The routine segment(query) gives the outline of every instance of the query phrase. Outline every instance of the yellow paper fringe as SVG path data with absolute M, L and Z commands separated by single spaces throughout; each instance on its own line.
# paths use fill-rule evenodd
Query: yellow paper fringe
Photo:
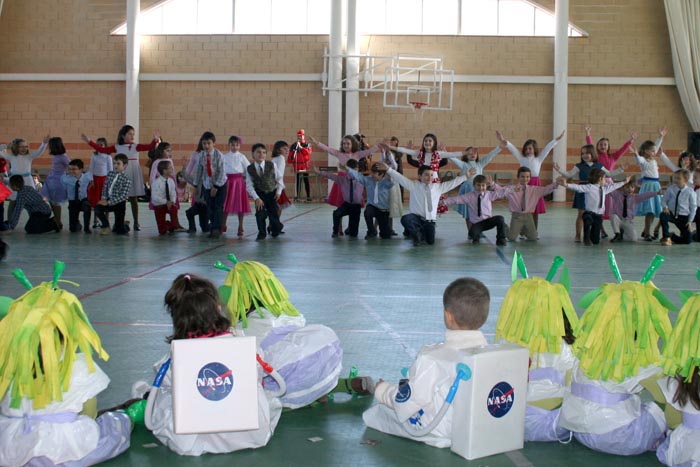
M 109 356 L 102 348 L 100 338 L 92 327 L 77 297 L 73 294 L 52 286 L 50 282 L 45 282 L 27 292 L 12 303 L 7 315 L 0 323 L 0 399 L 11 389 L 11 408 L 18 408 L 22 398 L 32 399 L 34 409 L 40 409 L 52 402 L 62 400 L 62 393 L 68 390 L 74 361 L 78 350 L 84 354 L 90 371 L 96 370 L 92 355 L 93 349 L 101 359 L 108 360 Z
M 637 374 L 640 368 L 660 363 L 659 339 L 665 343 L 672 329 L 667 310 L 652 293 L 657 289 L 651 281 L 644 284 L 639 282 L 626 281 L 619 283 L 606 283 L 599 288 L 600 292 L 587 308 L 581 318 L 580 327 L 573 350 L 580 361 L 580 367 L 586 376 L 592 379 L 610 380 L 618 382 Z
M 662 364 L 664 373 L 672 377 L 679 373 L 689 383 L 695 371 L 700 365 L 700 292 L 688 298 L 679 312 L 674 328 L 669 339 L 668 344 L 664 347 L 662 355 Z
M 299 312 L 289 301 L 289 293 L 268 267 L 261 263 L 253 261 L 243 261 L 235 264 L 234 268 L 229 272 L 224 282 L 225 286 L 231 287 L 231 294 L 226 304 L 230 319 L 234 324 L 241 320 L 244 327 L 247 326 L 246 313 L 254 307 L 261 315 L 260 306 L 277 316 L 284 314 L 291 316 L 298 316 Z
M 552 283 L 539 277 L 516 280 L 508 290 L 501 306 L 496 327 L 496 342 L 501 338 L 506 340 L 529 348 L 531 357 L 541 353 L 560 353 L 562 339 L 565 335 L 564 312 L 574 332 L 578 327 L 578 317 L 565 287 L 561 284 Z

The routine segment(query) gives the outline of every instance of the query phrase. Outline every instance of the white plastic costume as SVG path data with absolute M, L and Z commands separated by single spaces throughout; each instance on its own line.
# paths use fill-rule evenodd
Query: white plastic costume
M 685 406 L 681 406 L 676 402 L 672 402 L 679 383 L 673 378 L 668 377 L 657 381 L 668 403 L 678 410 L 682 412 L 683 420 L 682 424 L 676 427 L 657 450 L 657 457 L 664 464 L 670 466 L 691 466 L 696 467 L 700 465 L 700 411 L 688 401 Z
M 660 408 L 653 402 L 642 403 L 639 393 L 643 390 L 640 382 L 660 372 L 659 368 L 652 365 L 639 369 L 637 375 L 627 378 L 621 382 L 594 380 L 587 378 L 579 368 L 577 361 L 573 372 L 571 392 L 565 394 L 560 416 L 560 426 L 572 431 L 577 440 L 592 449 L 617 455 L 637 455 L 649 450 L 655 450 L 663 440 L 666 424 L 664 416 Z
M 537 402 L 549 399 L 562 399 L 566 391 L 566 375 L 573 367 L 576 360 L 571 348 L 567 343 L 562 342 L 560 354 L 548 353 L 539 353 L 533 359 L 529 373 L 529 377 L 525 425 L 525 441 L 553 441 L 566 439 L 569 435 L 568 431 L 558 426 L 560 408 L 549 410 L 538 406 Z
M 287 390 L 281 398 L 282 406 L 293 409 L 308 405 L 330 392 L 336 387 L 342 367 L 342 358 L 343 354 L 339 339 L 333 330 L 323 325 L 306 325 L 303 315 L 291 316 L 283 315 L 276 317 L 264 309 L 265 318 L 260 318 L 256 311 L 248 315 L 248 327 L 244 329 L 238 326 L 237 333 L 256 337 L 258 348 L 265 354 L 265 360 L 285 379 Z M 271 377 L 265 377 L 263 383 L 266 389 L 277 390 L 278 386 Z
M 55 401 L 41 409 L 33 409 L 31 400 L 22 398 L 19 409 L 10 408 L 11 388 L 1 402 L 0 429 L 0 465 L 8 467 L 20 466 L 24 465 L 33 458 L 43 458 L 56 464 L 77 461 L 74 465 L 93 465 L 115 456 L 128 449 L 130 442 L 131 425 L 128 417 L 125 413 L 107 412 L 96 420 L 81 414 L 85 402 L 95 397 L 107 387 L 110 381 L 106 374 L 95 364 L 95 372 L 90 372 L 84 355 L 79 352 L 73 366 L 68 390 L 62 394 L 63 401 Z
M 451 447 L 452 425 L 452 406 L 448 409 L 443 419 L 428 435 L 421 437 L 410 436 L 411 425 L 422 426 L 430 423 L 442 406 L 455 379 L 455 363 L 458 359 L 455 354 L 460 349 L 487 345 L 487 341 L 481 331 L 469 331 L 447 330 L 444 343 L 425 346 L 419 352 L 409 371 L 407 381 L 395 385 L 384 382 L 378 384 L 375 390 L 375 398 L 378 403 L 363 413 L 363 420 L 368 427 L 390 434 L 420 441 L 432 446 L 443 448 Z
M 226 453 L 249 448 L 258 448 L 266 445 L 272 436 L 279 420 L 282 407 L 278 398 L 269 395 L 262 387 L 262 368 L 258 372 L 258 409 L 259 429 L 255 430 L 231 432 L 192 434 L 175 434 L 173 426 L 173 409 L 171 370 L 169 368 L 162 382 L 154 404 L 150 423 L 153 434 L 164 444 L 177 453 L 183 455 L 198 456 L 205 453 Z M 166 360 L 170 358 L 170 353 L 153 366 L 156 372 Z

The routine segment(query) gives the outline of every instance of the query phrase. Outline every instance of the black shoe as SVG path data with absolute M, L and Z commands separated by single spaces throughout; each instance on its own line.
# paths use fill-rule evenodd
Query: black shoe
M 614 237 L 611 240 L 611 242 L 621 242 L 623 241 L 623 237 L 622 233 L 615 233 Z
M 377 237 L 377 234 L 375 233 L 367 233 L 364 238 L 365 240 L 375 238 Z
M 601 238 L 604 239 L 608 238 L 608 234 L 607 233 L 603 231 L 602 233 L 601 231 Z
M 344 231 L 345 235 L 349 235 L 350 230 L 348 229 L 350 228 L 346 228 Z
M 92 230 L 88 227 L 85 227 L 84 232 L 86 234 L 92 234 Z
M 333 232 L 331 237 L 334 238 L 338 238 L 338 234 L 337 232 Z
M 140 224 L 136 223 L 134 225 L 134 231 L 141 231 Z
M 504 239 L 497 239 L 496 244 L 498 246 L 505 246 L 507 245 L 507 241 Z
M 396 231 L 392 230 L 391 232 L 391 236 L 398 236 L 398 233 Z
M 265 239 L 266 238 L 266 234 L 264 233 L 258 233 L 257 238 L 256 236 L 256 241 L 260 241 Z
M 221 233 L 219 230 L 211 230 L 208 236 L 208 238 L 217 239 L 220 237 Z

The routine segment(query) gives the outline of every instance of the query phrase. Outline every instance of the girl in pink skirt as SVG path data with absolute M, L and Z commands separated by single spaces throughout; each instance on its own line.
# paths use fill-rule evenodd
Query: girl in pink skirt
M 238 237 L 242 237 L 244 233 L 243 224 L 243 217 L 251 211 L 247 193 L 244 175 L 249 164 L 250 164 L 245 155 L 240 152 L 241 140 L 239 137 L 234 135 L 229 138 L 229 152 L 223 155 L 224 161 L 224 170 L 227 176 L 227 193 L 224 205 L 224 219 L 222 227 L 222 232 L 227 232 L 226 222 L 229 215 L 234 214 L 238 215 L 238 229 L 237 233 Z

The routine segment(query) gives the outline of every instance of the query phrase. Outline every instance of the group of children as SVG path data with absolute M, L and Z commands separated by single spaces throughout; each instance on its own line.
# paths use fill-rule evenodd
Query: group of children
M 658 458 L 667 465 L 692 465 L 700 461 L 698 432 L 700 408 L 698 336 L 693 330 L 700 313 L 700 294 L 685 292 L 685 304 L 672 331 L 668 313 L 671 303 L 649 282 L 661 260 L 655 259 L 641 282 L 623 281 L 611 257 L 611 266 L 619 281 L 589 292 L 579 303 L 586 309 L 579 320 L 568 295 L 568 272 L 563 273 L 560 285 L 551 282 L 563 260 L 557 257 L 546 280 L 529 277 L 517 252 L 514 259 L 524 279 L 515 280 L 505 297 L 498 318 L 497 339 L 528 347 L 531 351 L 529 385 L 524 429 L 526 441 L 568 441 L 573 436 L 588 448 L 619 455 L 633 455 L 656 449 Z M 309 325 L 288 299 L 288 293 L 266 266 L 252 261 L 239 262 L 231 255 L 234 267 L 216 266 L 229 271 L 222 288 L 195 274 L 179 274 L 166 293 L 164 303 L 172 319 L 173 333 L 166 340 L 255 336 L 260 371 L 257 378 L 259 429 L 230 432 L 190 434 L 176 433 L 173 427 L 172 383 L 165 357 L 155 366 L 161 370 L 149 397 L 146 424 L 160 441 L 181 455 L 220 453 L 265 446 L 274 433 L 284 407 L 296 409 L 324 399 L 330 393 L 373 394 L 377 403 L 363 414 L 364 423 L 371 428 L 438 447 L 451 446 L 452 411 L 441 411 L 454 377 L 454 365 L 435 365 L 443 356 L 488 344 L 480 329 L 489 317 L 490 290 L 476 278 L 459 278 L 447 286 L 443 295 L 445 341 L 422 349 L 399 385 L 380 380 L 375 386 L 370 377 L 339 378 L 342 356 L 340 341 L 332 330 L 322 325 Z M 122 411 L 105 411 L 96 424 L 87 408 L 109 380 L 93 361 L 92 348 L 101 359 L 107 356 L 75 296 L 56 287 L 60 271 L 52 282 L 32 288 L 23 296 L 13 301 L 0 325 L 4 335 L 15 336 L 0 344 L 0 427 L 0 458 L 2 465 L 17 466 L 44 459 L 55 464 L 71 461 L 84 466 L 113 457 L 128 448 L 130 426 Z M 409 427 L 417 421 L 432 429 L 419 437 Z M 642 402 L 639 393 L 645 388 L 657 396 L 657 402 Z M 137 383 L 140 398 L 151 386 Z M 673 422 L 673 409 L 682 412 L 682 421 Z M 50 443 L 33 441 L 51 432 Z M 668 425 L 660 406 L 666 406 Z M 440 411 L 441 421 L 431 425 Z M 31 363 L 26 369 L 18 361 Z M 58 322 L 74 323 L 65 327 Z
M 137 201 L 145 192 L 138 152 L 149 150 L 151 208 L 155 214 L 159 235 L 181 231 L 196 232 L 195 218 L 199 216 L 200 229 L 215 239 L 227 230 L 226 220 L 230 214 L 238 216 L 238 237 L 244 236 L 243 218 L 251 212 L 250 199 L 254 201 L 259 240 L 284 233 L 280 218 L 282 210 L 291 204 L 285 192 L 284 173 L 287 162 L 293 165 L 298 195 L 303 185 L 309 195 L 308 174 L 309 169 L 334 182 L 328 201 L 334 206 L 332 237 L 358 237 L 360 216 L 365 205 L 366 239 L 394 237 L 393 219 L 400 219 L 405 234 L 417 245 L 434 243 L 437 218 L 453 204 L 466 221 L 468 238 L 478 244 L 484 232 L 496 228 L 496 244 L 501 246 L 519 239 L 536 240 L 539 215 L 546 212 L 544 198 L 560 185 L 576 192 L 573 205 L 578 212 L 575 225 L 575 241 L 591 245 L 608 236 L 602 220 L 610 219 L 614 242 L 637 240 L 633 217 L 644 216 L 643 240 L 659 240 L 663 245 L 692 242 L 693 223 L 700 227 L 694 183 L 698 156 L 683 152 L 675 165 L 660 148 L 667 129 L 661 128 L 657 141 L 644 141 L 637 152 L 633 145 L 636 131 L 620 149 L 611 153 L 608 138 L 602 138 L 593 146 L 590 126 L 586 126 L 586 144 L 581 149 L 581 161 L 569 171 L 553 165 L 562 176 L 549 186 L 541 186 L 540 175 L 542 163 L 565 133 L 550 141 L 540 152 L 537 142 L 529 138 L 520 150 L 497 131 L 498 146 L 482 159 L 474 146 L 460 152 L 446 152 L 432 132 L 425 135 L 419 150 L 400 147 L 396 138 L 386 139 L 370 147 L 353 135 L 344 136 L 339 150 L 328 147 L 299 131 L 292 147 L 282 140 L 275 143 L 268 165 L 266 147 L 258 142 L 252 149 L 253 164 L 240 151 L 242 140 L 236 136 L 229 137 L 227 154 L 216 149 L 214 133 L 205 132 L 187 166 L 176 173 L 169 144 L 161 141 L 157 131 L 148 146 L 134 143 L 134 129 L 126 124 L 118 133 L 117 144 L 109 147 L 103 137 L 94 143 L 86 135 L 81 136 L 96 151 L 85 174 L 80 159 L 69 160 L 61 139 L 47 137 L 41 147 L 31 154 L 26 140 L 14 140 L 9 152 L 0 152 L 0 159 L 10 161 L 8 185 L 13 189 L 7 223 L 0 208 L 0 230 L 15 229 L 22 209 L 26 209 L 31 220 L 24 229 L 30 234 L 62 229 L 61 205 L 68 200 L 70 232 L 90 232 L 90 213 L 93 208 L 102 233 L 128 234 L 129 224 L 124 220 L 127 200 L 130 204 L 135 230 L 140 230 Z M 483 174 L 485 166 L 505 148 L 520 162 L 515 185 L 500 187 Z M 22 186 L 34 187 L 30 162 L 48 146 L 52 155 L 52 167 L 42 191 L 51 209 Z M 642 173 L 638 183 L 628 177 L 625 184 L 612 184 L 612 177 L 620 175 L 624 169 L 615 167 L 621 156 L 631 150 Z M 340 172 L 321 171 L 309 162 L 314 147 L 339 159 Z M 661 197 L 656 153 L 673 172 L 673 183 Z M 177 216 L 181 201 L 188 197 L 188 184 L 194 188 L 190 207 L 186 212 L 188 228 L 181 226 Z M 502 216 L 492 216 L 493 201 L 505 198 L 512 216 L 509 225 Z M 450 161 L 459 169 L 461 175 L 442 182 L 439 170 Z M 411 180 L 402 175 L 401 157 L 418 169 L 418 180 Z M 409 213 L 403 214 L 403 190 L 410 192 Z M 115 212 L 115 223 L 111 229 L 105 213 Z M 371 156 L 381 151 L 381 161 L 371 164 Z M 459 186 L 459 195 L 448 198 L 444 195 Z M 113 162 L 112 153 L 121 154 L 119 167 Z M 348 229 L 342 229 L 345 215 L 350 219 Z M 671 234 L 670 224 L 677 226 L 679 234 Z M 659 219 L 652 233 L 653 219 Z M 640 194 L 633 194 L 639 184 Z

